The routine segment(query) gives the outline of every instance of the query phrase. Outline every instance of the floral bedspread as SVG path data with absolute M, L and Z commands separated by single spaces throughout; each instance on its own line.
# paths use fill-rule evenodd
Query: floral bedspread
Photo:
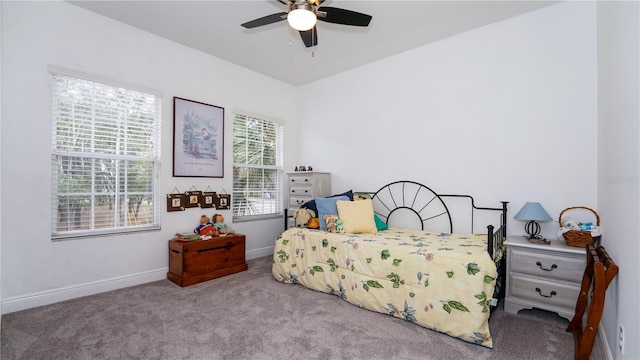
M 405 229 L 391 229 L 372 234 L 340 234 L 308 229 L 292 228 L 281 234 L 275 244 L 272 272 L 275 279 L 281 282 L 299 284 L 312 289 L 336 295 L 353 304 L 371 310 L 391 315 L 464 340 L 491 348 L 492 340 L 489 329 L 490 303 L 497 277 L 496 267 L 486 250 L 486 235 L 466 235 L 435 233 Z

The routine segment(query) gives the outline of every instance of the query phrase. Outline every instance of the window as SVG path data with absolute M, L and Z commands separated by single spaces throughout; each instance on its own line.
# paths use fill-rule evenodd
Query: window
M 77 77 L 73 73 L 60 69 L 52 69 L 52 103 L 52 235 L 52 239 L 154 229 L 159 229 L 159 216 L 157 196 L 160 159 L 160 137 L 161 99 L 156 95 L 125 88 L 129 86 L 111 85 Z
M 236 114 L 234 117 L 233 128 L 233 194 L 232 199 L 234 220 L 246 220 L 258 218 L 281 216 L 283 207 L 283 136 L 284 128 L 281 124 L 252 117 Z

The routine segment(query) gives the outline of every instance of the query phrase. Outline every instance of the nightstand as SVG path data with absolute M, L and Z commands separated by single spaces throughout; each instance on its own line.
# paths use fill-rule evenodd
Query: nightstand
M 505 244 L 507 248 L 507 270 L 505 308 L 506 312 L 515 314 L 522 309 L 537 308 L 554 312 L 570 321 L 573 317 L 577 298 L 580 290 L 582 277 L 586 264 L 586 249 L 577 247 L 570 247 L 562 240 L 554 240 L 548 245 L 530 243 L 525 237 L 509 237 Z

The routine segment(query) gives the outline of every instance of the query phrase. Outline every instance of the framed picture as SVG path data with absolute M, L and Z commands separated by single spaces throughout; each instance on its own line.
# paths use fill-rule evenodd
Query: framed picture
M 173 170 L 173 177 L 204 177 L 223 178 L 224 145 L 224 108 L 212 105 L 180 98 L 174 96 L 174 119 Z
M 209 192 L 205 191 L 202 195 L 203 199 L 201 203 L 201 208 L 212 208 L 215 206 L 216 202 L 216 192 Z
M 231 196 L 230 194 L 218 194 L 217 196 L 218 200 L 216 205 L 216 209 L 223 210 L 230 210 Z
M 202 196 L 202 191 L 187 191 L 185 195 L 186 195 L 187 201 L 185 205 L 186 208 L 199 207 L 201 206 Z
M 168 212 L 179 211 L 183 211 L 185 210 L 186 196 L 185 194 L 167 194 L 167 210 Z

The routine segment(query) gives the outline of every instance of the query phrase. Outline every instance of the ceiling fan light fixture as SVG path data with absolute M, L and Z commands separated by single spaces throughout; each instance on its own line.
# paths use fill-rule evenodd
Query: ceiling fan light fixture
M 311 29 L 316 25 L 317 19 L 315 13 L 311 10 L 309 5 L 305 4 L 302 4 L 297 6 L 288 13 L 287 20 L 290 26 L 296 30 L 301 31 L 307 31 Z

